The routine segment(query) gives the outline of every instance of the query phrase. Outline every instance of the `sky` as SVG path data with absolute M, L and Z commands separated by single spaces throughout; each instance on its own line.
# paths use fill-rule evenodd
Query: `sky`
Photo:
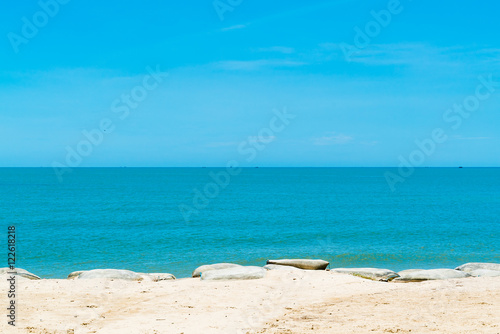
M 188 1 L 42 0 L 1 3 L 0 15 L 0 167 L 193 166 L 225 166 L 236 162 L 242 166 L 338 167 L 398 166 L 405 163 L 417 167 L 450 166 L 500 166 L 500 40 L 498 36 L 500 2 L 406 0 L 372 1 L 350 0 L 324 1 L 198 0 Z

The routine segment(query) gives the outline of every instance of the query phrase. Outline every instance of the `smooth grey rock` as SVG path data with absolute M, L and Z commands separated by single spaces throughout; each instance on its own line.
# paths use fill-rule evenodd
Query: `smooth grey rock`
M 401 276 L 404 274 L 411 273 L 424 270 L 425 269 L 406 269 L 408 270 L 403 270 L 396 273 Z
M 42 279 L 38 276 L 27 271 L 27 270 L 20 268 L 16 268 L 13 270 L 7 267 L 8 268 L 0 268 L 0 275 L 6 274 L 4 275 L 9 275 L 10 272 L 15 272 L 15 274 L 14 275 L 32 280 L 38 280 Z
M 407 273 L 400 276 L 394 279 L 394 282 L 417 282 L 429 280 L 437 280 L 454 279 L 461 278 L 470 277 L 471 275 L 465 272 L 452 269 L 432 269 L 428 270 L 422 270 L 414 272 Z
M 140 281 L 145 278 L 140 274 L 132 271 L 127 270 L 107 269 L 93 269 L 95 270 L 85 271 L 81 272 L 75 279 L 118 279 L 134 281 Z
M 268 266 L 270 264 L 295 267 L 300 269 L 311 270 L 325 270 L 329 264 L 329 262 L 323 260 L 317 259 L 281 259 L 279 260 L 268 260 L 267 262 Z
M 496 277 L 500 276 L 500 271 L 484 269 L 479 269 L 469 272 L 469 273 L 471 276 L 476 277 Z
M 5 282 L 8 284 L 7 280 L 12 279 L 10 278 L 14 275 L 5 273 L 0 273 L 0 281 Z M 15 275 L 15 278 L 16 282 L 23 281 L 29 281 L 31 280 L 27 278 L 19 275 Z
M 462 271 L 469 272 L 480 269 L 485 269 L 489 270 L 500 271 L 500 264 L 498 263 L 466 263 L 454 269 L 457 270 Z
M 241 267 L 241 265 L 230 263 L 215 263 L 217 264 L 203 265 L 195 269 L 192 274 L 192 277 L 200 277 L 202 273 L 207 271 L 224 269 L 236 267 Z
M 304 269 L 296 268 L 298 267 L 279 265 L 272 264 L 268 264 L 263 267 L 263 268 L 267 270 L 271 270 L 290 271 L 301 271 Z
M 371 268 L 335 268 L 330 271 L 333 272 L 352 275 L 367 279 L 382 281 L 389 281 L 400 276 L 396 272 L 387 269 Z
M 266 273 L 266 269 L 261 267 L 251 266 L 237 266 L 239 267 L 226 268 L 228 269 L 211 270 L 202 272 L 201 277 L 202 280 L 239 280 L 260 279 L 265 277 Z
M 139 273 L 143 278 L 145 280 L 150 280 L 154 282 L 169 280 L 175 280 L 176 278 L 173 274 L 165 273 Z

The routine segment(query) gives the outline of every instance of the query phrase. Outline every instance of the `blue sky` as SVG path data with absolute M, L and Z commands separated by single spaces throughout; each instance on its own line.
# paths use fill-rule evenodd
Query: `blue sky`
M 442 129 L 448 138 L 434 145 L 418 166 L 500 166 L 500 86 L 482 87 L 480 78 L 500 83 L 499 5 L 495 2 L 406 0 L 374 1 L 290 1 L 274 3 L 257 0 L 222 0 L 218 2 L 219 14 L 212 1 L 88 1 L 66 0 L 54 7 L 54 0 L 41 0 L 47 7 L 35 1 L 2 3 L 0 14 L 0 166 L 40 166 L 67 165 L 68 151 L 83 150 L 88 139 L 82 132 L 98 129 L 102 120 L 111 120 L 113 130 L 106 133 L 73 166 L 223 166 L 232 159 L 244 166 L 396 166 L 419 148 L 415 141 L 432 140 L 432 130 Z M 122 120 L 112 104 L 142 85 L 148 69 L 160 69 L 161 79 Z M 478 89 L 486 96 L 460 123 L 445 119 L 446 111 L 456 104 L 473 101 Z M 277 111 L 295 115 L 281 131 L 266 132 Z M 345 45 L 354 46 L 355 52 L 346 60 Z M 355 44 L 358 30 L 366 35 L 362 44 Z M 245 149 L 257 147 L 255 157 L 245 154 Z M 373 11 L 386 19 L 377 23 Z M 381 11 L 389 12 L 391 19 L 382 16 Z M 38 31 L 30 31 L 27 25 L 32 24 Z M 265 141 L 259 134 L 269 134 Z

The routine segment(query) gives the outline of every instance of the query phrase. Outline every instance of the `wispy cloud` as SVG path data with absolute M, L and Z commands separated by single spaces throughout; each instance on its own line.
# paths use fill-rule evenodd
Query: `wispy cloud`
M 238 24 L 240 25 L 235 25 L 228 27 L 222 28 L 221 31 L 228 31 L 232 30 L 243 29 L 247 27 L 249 25 L 245 24 Z
M 461 66 L 465 63 L 469 63 L 475 65 L 500 64 L 500 49 L 488 47 L 466 46 L 435 46 L 424 43 L 403 43 L 373 44 L 365 49 L 360 49 L 352 54 L 350 58 L 351 62 L 374 66 L 401 65 L 412 65 L 425 66 L 429 65 L 442 66 Z M 340 43 L 335 43 L 328 42 L 319 44 L 314 53 L 319 61 L 345 61 Z
M 230 147 L 237 147 L 242 142 L 234 141 L 221 141 L 217 142 L 210 142 L 206 144 L 205 143 L 205 147 L 213 148 Z M 263 137 L 255 136 L 248 136 L 247 139 L 248 143 L 252 144 L 259 143 L 268 143 L 272 142 L 276 140 L 276 136 Z
M 291 47 L 279 46 L 272 46 L 274 47 L 269 47 L 259 48 L 255 50 L 258 52 L 273 52 L 285 54 L 290 54 L 295 53 L 295 49 Z
M 482 136 L 474 137 L 466 137 L 459 135 L 455 135 L 451 138 L 458 140 L 482 140 L 493 139 L 493 137 L 480 137 Z
M 276 136 L 262 137 L 255 136 L 251 136 L 247 138 L 247 139 L 250 144 L 257 143 L 261 143 L 265 142 L 268 143 L 272 142 L 276 140 Z
M 419 43 L 399 43 L 397 44 L 375 44 L 370 46 L 369 48 L 360 50 L 352 55 L 351 61 L 368 65 L 410 65 L 428 63 L 437 63 L 449 65 L 455 64 L 447 54 L 454 48 L 435 47 Z
M 355 139 L 351 136 L 346 135 L 341 133 L 331 132 L 321 137 L 317 137 L 312 139 L 314 145 L 322 146 L 335 145 L 343 145 L 348 143 Z
M 240 143 L 239 142 L 233 141 L 229 141 L 227 142 L 210 142 L 205 145 L 207 147 L 216 148 L 223 147 L 227 147 L 236 146 Z
M 380 142 L 376 141 L 361 141 L 360 143 L 361 145 L 370 146 L 374 146 L 378 144 Z
M 215 67 L 226 70 L 242 70 L 246 71 L 259 70 L 268 67 L 272 68 L 283 67 L 296 67 L 306 65 L 306 63 L 296 61 L 286 60 L 261 60 L 239 61 L 236 60 L 232 61 L 223 61 L 215 63 Z

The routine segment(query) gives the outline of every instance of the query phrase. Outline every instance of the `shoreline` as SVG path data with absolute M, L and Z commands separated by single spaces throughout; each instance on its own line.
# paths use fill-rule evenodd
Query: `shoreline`
M 92 267 L 88 269 L 83 269 L 80 267 L 74 267 L 78 270 L 66 271 L 65 274 L 57 277 L 47 277 L 47 275 L 39 275 L 36 270 L 28 270 L 23 267 L 22 270 L 26 270 L 36 275 L 42 279 L 51 280 L 63 280 L 68 279 L 68 276 L 75 272 L 84 271 L 109 269 L 118 270 L 125 270 L 135 272 L 148 274 L 149 273 L 167 273 L 175 276 L 176 280 L 187 278 L 191 278 L 191 274 L 196 268 L 206 264 L 202 263 L 197 266 L 185 266 L 191 268 L 182 271 L 189 274 L 178 275 L 174 273 L 180 270 L 168 270 L 164 271 L 160 270 L 146 271 L 137 271 L 131 268 L 124 266 L 121 267 L 117 266 L 116 267 L 112 266 Z M 424 270 L 444 269 L 445 268 L 451 269 L 456 268 L 466 263 L 464 262 L 457 262 L 453 265 L 444 262 L 443 265 L 424 265 L 420 264 L 413 266 L 393 266 L 389 265 L 385 266 L 381 265 L 373 266 L 366 266 L 353 264 L 346 268 L 384 268 L 396 272 L 400 272 L 417 268 Z M 251 262 L 253 261 L 243 261 L 246 263 L 243 264 L 235 262 L 230 262 L 242 266 L 250 266 L 265 267 L 266 264 L 261 261 Z M 328 271 L 338 269 L 330 263 L 326 269 Z M 493 258 L 490 263 L 499 263 L 497 258 Z M 469 261 L 468 263 L 487 263 L 485 262 L 475 262 Z M 0 275 L 2 274 L 1 270 L 6 268 L 0 268 Z
M 495 327 L 493 321 L 500 323 L 500 315 L 490 314 L 500 306 L 500 277 L 476 277 L 403 284 L 394 284 L 369 280 L 358 277 L 326 271 L 292 271 L 270 270 L 264 279 L 224 281 L 208 281 L 192 278 L 155 282 L 99 279 L 79 280 L 44 279 L 40 280 L 18 280 L 19 301 L 17 333 L 178 333 L 232 333 L 236 334 L 257 333 L 330 333 L 341 332 L 364 333 L 368 332 L 383 333 L 390 331 L 404 333 L 408 330 L 418 328 L 423 329 L 425 325 L 437 327 L 443 333 L 463 333 L 450 325 L 460 321 L 464 317 L 457 317 L 455 310 L 458 306 L 476 310 L 473 317 L 487 325 L 471 324 L 478 333 L 498 333 L 499 327 Z M 0 324 L 0 331 L 10 333 L 5 321 Z M 413 321 L 402 321 L 407 312 Z M 6 297 L 2 294 L 1 303 L 5 305 Z M 408 309 L 406 313 L 401 309 L 405 304 Z M 425 317 L 421 318 L 421 310 L 425 310 Z M 447 318 L 448 308 L 453 311 Z

